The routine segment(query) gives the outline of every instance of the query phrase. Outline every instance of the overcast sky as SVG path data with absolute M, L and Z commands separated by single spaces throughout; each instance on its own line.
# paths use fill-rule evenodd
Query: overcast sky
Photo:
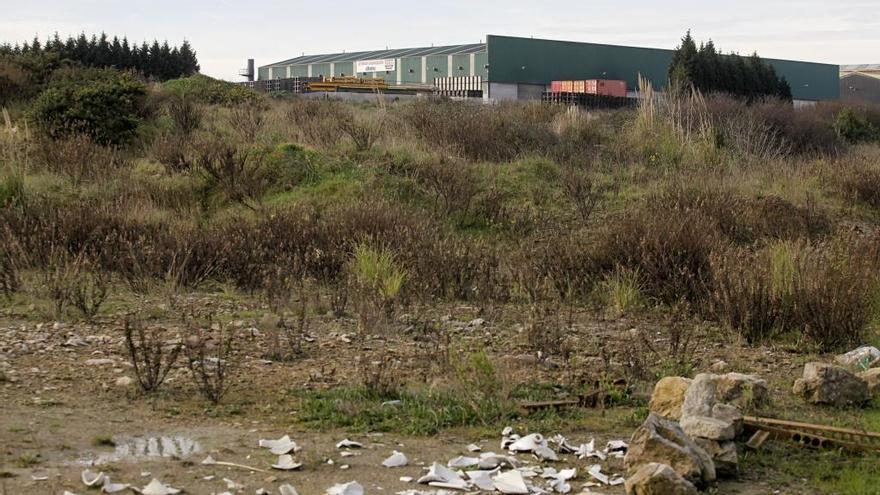
M 0 41 L 14 42 L 32 39 L 36 33 L 43 39 L 57 31 L 62 35 L 105 31 L 110 35 L 126 35 L 132 41 L 166 39 L 175 44 L 187 38 L 197 51 L 203 74 L 234 80 L 248 57 L 262 65 L 305 54 L 480 42 L 493 34 L 666 48 L 673 48 L 688 27 L 699 41 L 712 38 L 720 49 L 745 53 L 757 51 L 761 56 L 842 64 L 880 62 L 880 9 L 876 0 L 799 1 L 751 0 L 716 2 L 689 0 L 646 1 L 530 0 L 507 0 L 503 3 L 469 0 L 419 1 L 387 0 L 379 2 L 344 0 L 260 0 L 245 2 L 226 0 L 36 0 L 0 0 Z

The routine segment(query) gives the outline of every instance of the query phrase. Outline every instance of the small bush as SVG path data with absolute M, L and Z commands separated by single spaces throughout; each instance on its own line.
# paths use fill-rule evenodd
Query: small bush
M 293 99 L 286 110 L 286 118 L 295 124 L 305 142 L 320 148 L 329 149 L 335 146 L 343 136 L 342 122 L 351 117 L 339 101 L 323 101 L 308 99 Z
M 375 248 L 365 244 L 355 246 L 351 262 L 350 269 L 360 293 L 364 300 L 361 305 L 361 311 L 366 311 L 369 306 L 376 308 L 385 313 L 392 311 L 394 302 L 400 293 L 407 278 L 407 271 L 401 267 L 392 251 L 382 248 Z
M 644 208 L 625 215 L 604 233 L 595 251 L 596 263 L 604 273 L 620 267 L 638 271 L 642 277 L 644 296 L 664 304 L 676 304 L 682 300 L 697 304 L 704 300 L 711 283 L 710 255 L 718 242 L 718 233 L 712 221 L 708 219 L 699 211 L 687 211 L 676 214 L 651 208 Z
M 185 137 L 189 136 L 195 131 L 200 128 L 204 119 L 204 111 L 194 100 L 185 93 L 178 93 L 170 95 L 165 104 L 165 109 L 173 124 L 175 134 Z
M 602 284 L 602 288 L 606 303 L 610 307 L 619 314 L 624 314 L 640 307 L 644 304 L 642 293 L 642 285 L 641 278 L 637 270 L 630 270 L 617 267 L 614 271 L 607 275 Z
M 270 179 L 264 160 L 264 154 L 226 142 L 212 141 L 206 143 L 200 151 L 197 161 L 198 169 L 204 173 L 208 182 L 207 188 L 220 192 L 226 199 L 243 205 L 251 209 L 258 209 L 261 198 L 270 185 Z
M 128 168 L 130 162 L 117 146 L 107 146 L 96 143 L 86 134 L 72 134 L 50 139 L 40 139 L 36 148 L 35 163 L 42 168 L 68 177 L 77 185 L 87 180 L 107 179 L 117 170 Z
M 850 143 L 856 143 L 880 140 L 880 129 L 876 128 L 872 123 L 868 121 L 867 116 L 853 108 L 847 107 L 840 111 L 837 115 L 834 122 L 834 129 L 839 135 Z
M 235 334 L 233 329 L 219 323 L 215 323 L 206 328 L 199 326 L 193 329 L 184 344 L 184 350 L 191 375 L 198 389 L 206 399 L 215 404 L 219 403 L 229 388 L 228 380 L 237 363 L 234 344 Z
M 110 69 L 92 69 L 70 72 L 57 78 L 34 102 L 30 111 L 31 118 L 37 127 L 53 138 L 84 134 L 101 144 L 122 144 L 132 140 L 141 121 L 140 117 L 146 94 L 146 87 L 130 75 Z
M 233 130 L 244 143 L 254 143 L 258 135 L 265 125 L 265 107 L 251 103 L 236 105 L 230 110 L 227 121 L 227 125 Z
M 163 327 L 145 327 L 141 322 L 125 319 L 123 330 L 128 357 L 141 390 L 146 393 L 154 392 L 159 388 L 176 362 L 181 349 L 180 345 L 166 340 L 167 332 Z
M 109 282 L 106 275 L 95 268 L 89 263 L 84 263 L 83 268 L 79 272 L 72 286 L 70 294 L 71 302 L 75 308 L 79 310 L 87 322 L 93 322 L 101 307 L 106 300 L 109 294 Z

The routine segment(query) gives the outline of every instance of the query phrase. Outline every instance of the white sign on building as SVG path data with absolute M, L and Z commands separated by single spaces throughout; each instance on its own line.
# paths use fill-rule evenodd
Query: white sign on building
M 356 61 L 356 73 L 380 72 L 393 71 L 396 69 L 396 59 L 382 59 L 380 60 L 374 60 Z

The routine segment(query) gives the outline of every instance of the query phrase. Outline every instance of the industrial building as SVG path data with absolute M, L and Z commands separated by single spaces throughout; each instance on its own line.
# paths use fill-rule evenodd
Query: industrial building
M 876 103 L 880 103 L 880 64 L 864 64 L 860 65 L 846 65 L 840 66 L 840 96 L 842 100 L 856 103 L 861 102 Z
M 661 90 L 665 85 L 673 50 L 489 35 L 484 43 L 447 46 L 350 52 L 321 55 L 306 55 L 259 67 L 256 75 L 259 81 L 296 78 L 356 77 L 361 78 L 381 78 L 390 86 L 435 86 L 452 87 L 464 90 L 479 90 L 482 97 L 489 100 L 540 99 L 554 80 L 582 80 L 589 79 L 625 81 L 632 94 L 640 74 Z M 764 59 L 788 80 L 795 100 L 810 101 L 838 99 L 840 90 L 838 65 L 771 59 Z

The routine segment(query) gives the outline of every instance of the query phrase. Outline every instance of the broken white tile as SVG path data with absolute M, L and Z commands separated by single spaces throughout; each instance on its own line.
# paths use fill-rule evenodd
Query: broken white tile
M 392 455 L 385 459 L 382 463 L 383 467 L 393 468 L 406 466 L 408 464 L 408 460 L 406 456 L 402 453 L 398 451 L 393 451 Z
M 171 487 L 164 484 L 154 477 L 149 484 L 144 487 L 141 491 L 141 495 L 175 495 L 181 492 L 180 490 Z
M 528 494 L 529 490 L 520 472 L 515 470 L 512 470 L 498 474 L 493 480 L 493 484 L 496 490 L 505 494 L 512 494 L 516 495 L 521 494 Z
M 355 481 L 352 481 L 347 483 L 335 485 L 326 490 L 326 495 L 364 495 L 364 489 L 362 485 Z
M 336 447 L 337 449 L 348 448 L 362 448 L 364 444 L 354 441 L 352 441 L 347 438 L 337 443 Z
M 299 451 L 300 447 L 287 435 L 284 436 L 276 440 L 269 440 L 259 439 L 258 445 L 261 447 L 270 449 L 270 452 L 276 455 L 281 455 Z
M 279 491 L 280 495 L 299 495 L 295 488 L 292 485 L 288 484 L 284 484 L 280 486 L 279 487 Z
M 302 467 L 302 463 L 298 463 L 294 461 L 293 456 L 287 454 L 283 454 L 278 457 L 277 463 L 270 465 L 274 469 L 288 471 L 298 469 Z

